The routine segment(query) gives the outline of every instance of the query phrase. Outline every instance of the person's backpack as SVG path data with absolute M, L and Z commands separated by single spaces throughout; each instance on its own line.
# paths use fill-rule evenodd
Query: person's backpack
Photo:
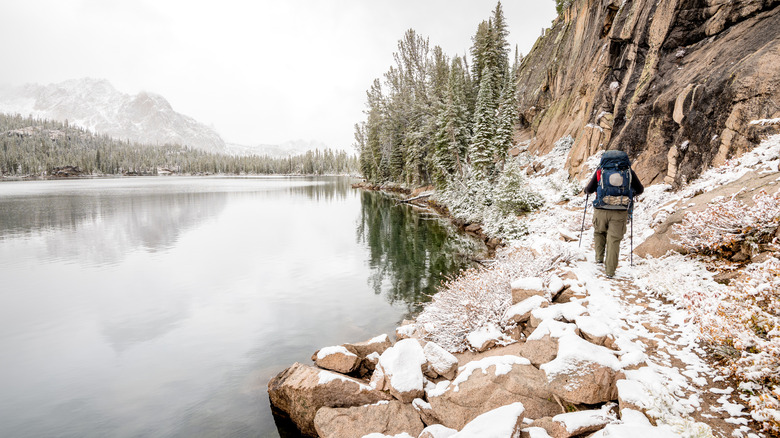
M 593 202 L 594 208 L 616 210 L 630 210 L 632 206 L 633 196 L 633 191 L 631 187 L 632 178 L 631 163 L 625 151 L 612 150 L 606 152 L 602 155 L 597 174 L 598 182 L 596 194 L 596 198 Z

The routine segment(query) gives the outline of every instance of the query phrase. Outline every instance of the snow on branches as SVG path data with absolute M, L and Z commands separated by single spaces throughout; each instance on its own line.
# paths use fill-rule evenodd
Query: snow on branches
M 435 342 L 451 352 L 463 351 L 469 348 L 468 335 L 481 328 L 493 325 L 503 330 L 507 328 L 502 320 L 503 313 L 511 306 L 511 293 L 510 282 L 519 277 L 549 277 L 549 272 L 557 263 L 574 259 L 573 255 L 565 245 L 554 243 L 542 248 L 538 253 L 530 248 L 516 247 L 501 256 L 488 268 L 473 268 L 462 272 L 457 278 L 444 282 L 440 290 L 417 318 L 417 327 L 426 339 Z
M 678 242 L 689 251 L 709 255 L 717 255 L 725 252 L 736 253 L 746 244 L 752 252 L 757 252 L 759 244 L 776 243 L 778 239 L 774 236 L 780 223 L 780 192 L 770 196 L 766 192 L 762 191 L 753 197 L 754 205 L 750 207 L 733 197 L 726 201 L 712 203 L 703 211 L 687 213 L 681 224 L 675 225 L 675 230 L 679 236 Z

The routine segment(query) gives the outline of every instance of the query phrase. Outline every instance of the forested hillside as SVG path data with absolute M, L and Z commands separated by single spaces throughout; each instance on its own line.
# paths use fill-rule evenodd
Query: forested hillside
M 157 146 L 120 141 L 107 136 L 92 133 L 82 128 L 48 120 L 0 114 L 0 176 L 17 176 L 52 175 L 56 169 L 68 166 L 77 167 L 81 173 L 89 175 L 117 175 L 122 174 L 155 175 L 160 172 L 190 174 L 343 174 L 357 172 L 357 158 L 342 151 L 325 150 L 310 151 L 302 155 L 286 158 L 276 158 L 265 156 L 235 156 L 206 152 L 202 150 L 170 144 Z

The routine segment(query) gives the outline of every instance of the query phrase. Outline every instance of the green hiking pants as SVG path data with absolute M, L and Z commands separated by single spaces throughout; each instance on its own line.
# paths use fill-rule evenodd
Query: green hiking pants
M 626 227 L 628 216 L 628 211 L 618 210 L 594 209 L 593 219 L 594 233 L 594 239 L 596 262 L 605 262 L 605 271 L 608 276 L 614 276 L 617 267 L 620 247 L 620 243 L 626 231 Z

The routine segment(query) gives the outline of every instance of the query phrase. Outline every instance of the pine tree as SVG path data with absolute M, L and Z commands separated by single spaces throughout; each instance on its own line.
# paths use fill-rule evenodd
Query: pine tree
M 461 58 L 456 56 L 452 62 L 446 90 L 445 99 L 440 108 L 438 118 L 438 127 L 434 144 L 433 160 L 432 167 L 435 181 L 439 187 L 443 187 L 454 174 L 462 178 L 470 133 L 468 127 L 468 113 L 465 93 L 464 72 Z
M 491 66 L 494 70 L 494 84 L 497 88 L 502 86 L 506 78 L 505 76 L 509 69 L 509 58 L 510 47 L 507 38 L 509 33 L 500 0 L 493 12 L 492 23 L 490 47 Z
M 474 130 L 469 153 L 470 162 L 476 174 L 482 178 L 488 178 L 492 176 L 494 170 L 493 151 L 493 144 L 492 140 L 495 134 L 496 125 L 496 98 L 494 94 L 493 74 L 489 68 L 485 67 L 481 77 L 479 92 L 477 99 L 474 117 Z
M 495 135 L 493 139 L 492 149 L 494 158 L 497 162 L 502 163 L 505 159 L 508 151 L 511 147 L 513 143 L 513 136 L 514 126 L 518 116 L 516 92 L 516 83 L 514 71 L 510 71 L 506 76 L 499 101 L 499 105 L 497 118 Z

